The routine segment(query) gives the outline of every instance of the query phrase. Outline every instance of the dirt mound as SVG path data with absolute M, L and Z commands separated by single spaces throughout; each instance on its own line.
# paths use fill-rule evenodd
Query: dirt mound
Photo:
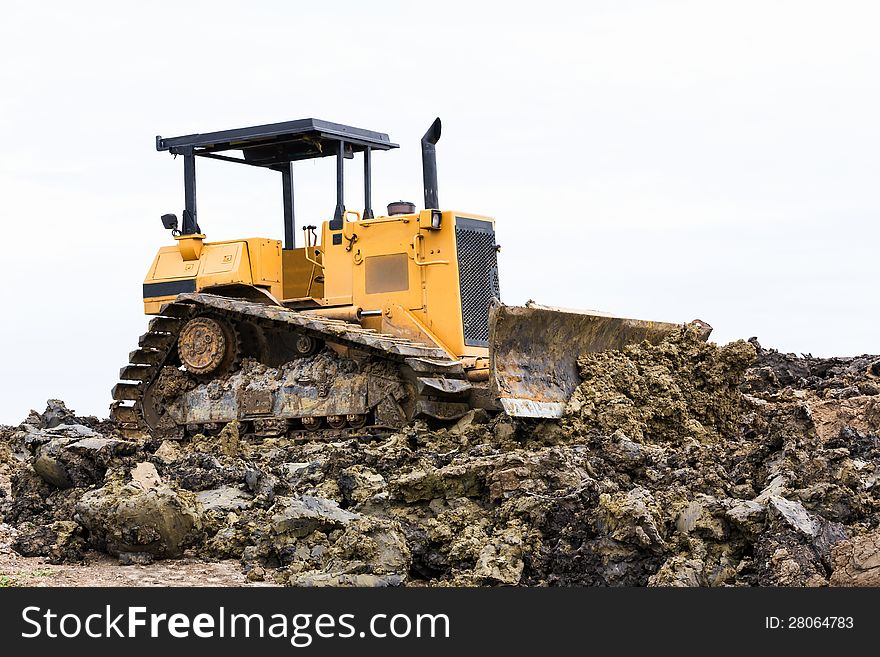
M 8 476 L 10 494 L 0 498 L 1 520 L 14 528 L 14 550 L 62 562 L 77 561 L 90 545 L 119 555 L 122 564 L 165 558 L 238 559 L 249 580 L 296 585 L 675 585 L 863 585 L 877 582 L 876 546 L 880 523 L 880 404 L 875 357 L 821 360 L 764 350 L 755 340 L 721 347 L 701 342 L 687 329 L 657 345 L 632 345 L 623 351 L 586 355 L 579 362 L 582 379 L 562 422 L 525 421 L 473 411 L 454 426 L 437 430 L 420 422 L 380 437 L 357 432 L 306 442 L 295 436 L 262 438 L 240 435 L 238 425 L 183 441 L 125 442 L 108 423 L 76 417 L 57 401 L 16 428 L 0 428 L 0 472 Z
M 688 325 L 656 346 L 646 342 L 628 346 L 621 351 L 607 351 L 585 355 L 577 361 L 582 381 L 567 404 L 565 429 L 573 434 L 591 432 L 609 435 L 618 431 L 633 440 L 664 441 L 694 438 L 702 442 L 734 437 L 741 412 L 741 385 L 747 368 L 755 358 L 755 346 L 742 340 L 720 348 L 702 340 L 697 327 Z
M 822 359 L 807 355 L 798 357 L 794 354 L 785 354 L 772 349 L 763 349 L 753 337 L 750 341 L 756 346 L 757 358 L 749 374 L 748 381 L 744 389 L 749 392 L 771 392 L 786 388 L 815 390 L 821 398 L 842 399 L 859 395 L 880 395 L 880 357 L 866 355 L 847 358 L 842 357 Z

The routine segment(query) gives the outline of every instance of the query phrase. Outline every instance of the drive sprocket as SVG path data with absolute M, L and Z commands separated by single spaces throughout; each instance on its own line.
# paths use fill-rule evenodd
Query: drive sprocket
M 198 376 L 203 376 L 216 373 L 221 374 L 229 371 L 237 360 L 239 350 L 238 337 L 233 327 L 223 319 L 206 316 L 198 316 L 189 320 L 182 329 L 178 341 L 178 354 L 183 365 L 189 373 Z

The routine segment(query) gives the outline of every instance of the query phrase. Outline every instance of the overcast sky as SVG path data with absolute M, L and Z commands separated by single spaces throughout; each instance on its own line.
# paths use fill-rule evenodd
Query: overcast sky
M 444 121 L 438 149 L 441 206 L 493 215 L 497 219 L 502 300 L 600 309 L 634 317 L 679 321 L 700 318 L 715 326 L 715 342 L 758 336 L 763 345 L 824 356 L 879 352 L 876 304 L 880 159 L 880 6 L 875 2 L 750 1 L 724 2 L 392 2 L 18 2 L 5 0 L 0 30 L 0 203 L 4 247 L 0 265 L 2 380 L 0 422 L 16 423 L 48 398 L 61 398 L 80 413 L 105 416 L 119 369 L 145 328 L 140 285 L 157 248 L 172 242 L 158 217 L 183 208 L 182 162 L 155 150 L 154 135 L 170 136 L 311 117 L 387 132 L 402 148 L 374 157 L 374 206 L 402 198 L 422 204 L 419 139 L 436 115 Z M 199 222 L 210 240 L 250 236 L 282 237 L 280 178 L 271 172 L 209 161 L 198 162 Z M 298 219 L 315 223 L 329 218 L 335 203 L 331 161 L 302 162 L 296 169 Z M 348 207 L 361 207 L 359 159 L 349 164 Z

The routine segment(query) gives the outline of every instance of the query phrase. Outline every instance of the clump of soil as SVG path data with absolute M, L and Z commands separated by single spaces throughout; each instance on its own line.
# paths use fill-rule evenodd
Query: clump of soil
M 78 562 L 96 548 L 119 556 L 131 568 L 156 568 L 165 560 L 237 560 L 247 580 L 300 586 L 507 585 L 768 586 L 880 585 L 876 547 L 880 542 L 880 357 L 817 359 L 765 350 L 754 340 L 722 346 L 704 343 L 688 328 L 657 345 L 631 345 L 622 351 L 585 355 L 579 361 L 582 380 L 561 422 L 525 420 L 473 411 L 451 428 L 433 429 L 421 422 L 379 436 L 356 432 L 308 442 L 296 436 L 263 438 L 244 435 L 232 424 L 219 433 L 182 440 L 126 441 L 107 422 L 77 417 L 57 401 L 16 428 L 0 428 L 0 481 L 9 488 L 0 505 L 9 549 L 62 563 Z
M 582 383 L 574 392 L 566 408 L 565 430 L 573 434 L 591 432 L 609 435 L 618 431 L 633 440 L 678 441 L 691 437 L 703 442 L 714 441 L 735 435 L 743 401 L 739 389 L 747 369 L 756 357 L 755 346 L 742 340 L 722 347 L 703 341 L 696 326 L 688 325 L 656 346 L 646 342 L 627 346 L 621 351 L 606 351 L 584 355 L 578 361 Z

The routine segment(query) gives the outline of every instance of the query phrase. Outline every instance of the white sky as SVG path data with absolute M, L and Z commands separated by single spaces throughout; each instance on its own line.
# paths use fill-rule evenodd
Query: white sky
M 141 282 L 157 248 L 171 242 L 158 217 L 182 209 L 182 162 L 154 149 L 154 138 L 311 117 L 387 132 L 402 148 L 374 157 L 374 208 L 400 198 L 422 203 L 419 138 L 436 115 L 445 125 L 438 148 L 441 206 L 493 215 L 497 220 L 503 300 L 601 309 L 636 317 L 682 321 L 698 317 L 712 323 L 718 343 L 756 335 L 765 346 L 826 356 L 880 351 L 877 336 L 878 175 L 880 171 L 880 5 L 874 2 L 705 2 L 379 2 L 5 2 L 0 23 L 0 204 L 4 251 L 0 263 L 1 422 L 15 423 L 50 397 L 64 398 L 77 412 L 106 415 L 116 375 L 146 324 L 141 302 Z M 203 160 L 198 161 L 199 221 L 210 239 L 282 235 L 280 179 L 271 172 Z M 330 160 L 297 165 L 297 218 L 312 223 L 327 219 L 335 204 Z M 347 206 L 361 207 L 360 158 L 348 165 Z

